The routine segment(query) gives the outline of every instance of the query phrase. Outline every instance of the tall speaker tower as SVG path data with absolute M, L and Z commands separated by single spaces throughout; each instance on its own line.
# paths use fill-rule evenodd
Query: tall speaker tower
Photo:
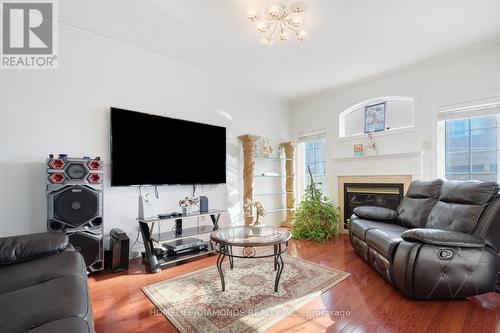
M 49 231 L 61 231 L 67 234 L 70 242 L 83 256 L 89 273 L 104 270 L 103 225 L 103 164 L 99 157 L 93 158 L 74 158 L 63 155 L 56 157 L 50 154 L 47 163 L 47 194 L 48 212 L 47 227 Z

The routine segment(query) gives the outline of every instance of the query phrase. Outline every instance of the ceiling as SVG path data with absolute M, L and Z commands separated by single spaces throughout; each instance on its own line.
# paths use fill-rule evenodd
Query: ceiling
M 264 8 L 275 2 L 270 0 L 96 0 L 68 0 L 59 2 L 60 21 L 159 55 L 276 97 L 293 100 L 303 96 L 358 80 L 407 65 L 472 44 L 500 36 L 500 1 L 496 0 L 305 0 L 309 8 L 306 14 L 306 28 L 312 37 L 303 43 L 292 40 L 267 48 L 258 43 L 259 36 L 253 24 L 245 18 L 250 7 Z

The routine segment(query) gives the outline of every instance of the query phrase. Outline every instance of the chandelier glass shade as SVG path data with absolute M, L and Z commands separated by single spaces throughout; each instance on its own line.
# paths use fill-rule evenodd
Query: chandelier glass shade
M 297 40 L 301 42 L 308 38 L 307 32 L 303 29 L 304 19 L 303 14 L 307 8 L 303 1 L 295 1 L 289 5 L 282 3 L 271 5 L 268 9 L 265 15 L 260 15 L 257 10 L 253 9 L 248 11 L 248 18 L 250 21 L 255 23 L 257 31 L 262 35 L 260 41 L 264 46 L 272 46 L 276 40 L 283 41 L 288 40 L 291 35 L 294 35 Z

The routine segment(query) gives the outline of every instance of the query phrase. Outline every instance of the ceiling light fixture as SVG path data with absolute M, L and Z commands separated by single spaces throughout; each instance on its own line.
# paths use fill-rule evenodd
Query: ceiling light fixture
M 277 38 L 281 41 L 288 40 L 290 32 L 294 33 L 297 40 L 301 42 L 308 38 L 308 34 L 303 28 L 304 19 L 303 14 L 306 9 L 306 4 L 302 1 L 296 1 L 288 5 L 282 3 L 273 5 L 269 7 L 265 15 L 261 15 L 254 9 L 250 9 L 248 12 L 248 19 L 256 24 L 257 31 L 264 36 L 259 41 L 266 46 L 272 46 Z

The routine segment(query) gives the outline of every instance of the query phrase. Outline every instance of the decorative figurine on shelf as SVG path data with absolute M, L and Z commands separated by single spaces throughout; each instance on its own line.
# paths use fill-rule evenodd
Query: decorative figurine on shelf
M 364 154 L 364 149 L 363 144 L 354 144 L 353 148 L 354 152 L 354 156 L 363 156 Z
M 255 201 L 248 199 L 244 205 L 243 207 L 245 212 L 246 216 L 255 216 L 255 220 L 251 227 L 254 234 L 255 235 L 260 235 L 262 226 L 260 222 L 260 217 L 261 217 L 265 216 L 267 212 L 264 206 L 261 202 Z
M 182 209 L 183 215 L 188 215 L 192 214 L 192 207 L 198 203 L 199 201 L 199 197 L 190 197 L 192 198 L 187 197 L 186 198 L 179 201 L 179 206 L 183 208 Z
M 269 143 L 269 139 L 264 137 L 263 142 L 261 149 L 261 152 L 262 156 L 268 157 L 268 156 L 272 155 L 273 151 L 273 150 L 270 144 Z
M 368 142 L 365 149 L 365 153 L 368 155 L 378 154 L 377 153 L 377 149 L 375 141 L 373 134 L 374 134 L 374 130 L 372 128 L 368 134 Z

